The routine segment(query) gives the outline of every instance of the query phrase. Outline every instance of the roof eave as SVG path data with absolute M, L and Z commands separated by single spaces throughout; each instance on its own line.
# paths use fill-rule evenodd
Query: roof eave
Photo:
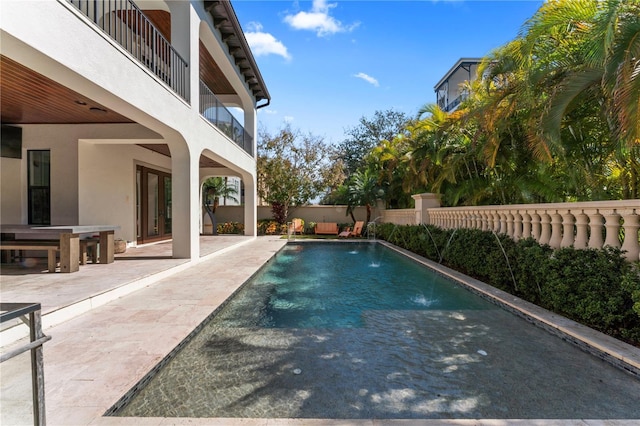
M 257 102 L 264 99 L 270 102 L 270 95 L 243 32 L 234 10 L 229 0 L 204 0 L 205 9 L 211 15 L 215 27 L 221 32 L 222 40 L 227 46 L 230 54 L 234 59 L 236 65 Z

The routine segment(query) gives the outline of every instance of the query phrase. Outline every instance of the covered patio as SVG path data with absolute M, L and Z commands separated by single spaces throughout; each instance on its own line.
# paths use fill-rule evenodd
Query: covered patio
M 114 263 L 100 266 L 86 265 L 75 274 L 49 274 L 46 270 L 46 261 L 27 267 L 3 265 L 0 277 L 0 289 L 3 302 L 41 302 L 45 334 L 53 337 L 44 347 L 46 422 L 51 425 L 88 424 L 139 424 L 140 419 L 102 418 L 102 414 L 163 358 L 200 323 L 279 250 L 287 242 L 279 237 L 201 236 L 200 241 L 201 259 L 196 265 L 186 259 L 171 258 L 171 242 L 131 248 L 117 257 Z M 32 425 L 30 358 L 27 352 L 3 363 L 0 370 L 2 386 L 0 424 Z M 3 353 L 27 342 L 28 337 L 10 344 L 4 336 L 10 337 L 10 330 L 2 335 Z M 157 419 L 148 424 L 161 424 L 163 420 Z

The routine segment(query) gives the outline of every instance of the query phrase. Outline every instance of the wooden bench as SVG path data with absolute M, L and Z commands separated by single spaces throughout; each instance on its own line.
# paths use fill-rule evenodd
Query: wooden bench
M 98 239 L 90 238 L 92 239 L 82 239 L 79 241 L 80 245 L 80 264 L 84 266 L 87 262 L 87 258 L 90 254 L 92 264 L 93 263 L 97 263 L 98 259 Z
M 28 250 L 46 250 L 48 253 L 48 272 L 52 273 L 56 271 L 57 262 L 56 259 L 56 252 L 60 252 L 60 247 L 59 242 L 55 241 L 21 240 L 22 241 L 0 241 L 0 250 L 17 250 L 21 251 Z
M 337 223 L 327 223 L 323 222 L 321 223 L 317 223 L 315 227 L 315 234 L 331 234 L 338 235 L 339 232 Z

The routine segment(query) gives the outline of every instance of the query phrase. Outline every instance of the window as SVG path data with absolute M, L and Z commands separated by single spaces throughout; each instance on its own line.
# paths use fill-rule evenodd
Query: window
M 28 220 L 29 224 L 38 225 L 51 225 L 50 208 L 50 150 L 28 150 Z

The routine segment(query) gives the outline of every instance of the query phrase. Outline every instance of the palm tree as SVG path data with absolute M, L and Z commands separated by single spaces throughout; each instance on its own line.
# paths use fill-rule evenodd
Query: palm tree
M 238 192 L 235 187 L 228 185 L 227 178 L 219 177 L 210 177 L 203 183 L 202 192 L 202 200 L 203 206 L 209 217 L 212 223 L 212 235 L 217 235 L 217 223 L 215 215 L 216 210 L 219 205 L 219 201 L 221 197 L 235 202 L 239 202 L 235 196 Z
M 349 180 L 348 189 L 349 196 L 348 203 L 348 208 L 351 212 L 355 206 L 366 206 L 366 223 L 370 222 L 372 208 L 376 205 L 377 200 L 383 198 L 384 194 L 384 191 L 378 183 L 378 178 L 376 174 L 367 169 L 363 170 L 365 171 L 359 170 L 354 173 Z

